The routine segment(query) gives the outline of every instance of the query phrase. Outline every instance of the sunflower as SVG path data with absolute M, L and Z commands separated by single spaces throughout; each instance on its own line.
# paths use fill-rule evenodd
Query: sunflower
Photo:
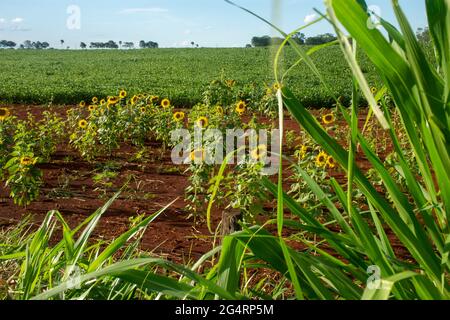
M 89 105 L 88 109 L 91 113 L 95 111 L 96 110 L 96 106 L 94 105 Z
M 79 106 L 81 107 L 85 107 L 86 106 L 86 102 L 84 101 L 80 101 Z
M 108 105 L 114 105 L 118 103 L 119 101 L 120 100 L 116 97 L 109 97 L 108 100 Z
M 80 128 L 84 129 L 86 128 L 88 124 L 86 120 L 82 119 L 83 120 L 80 120 L 78 124 Z
M 201 128 L 203 128 L 208 127 L 209 123 L 209 121 L 207 117 L 201 116 L 203 117 L 199 117 L 196 121 L 196 125 Z
M 262 159 L 267 156 L 267 146 L 265 145 L 259 145 L 258 147 L 251 151 L 250 155 L 252 159 L 256 160 L 257 161 Z
M 166 98 L 167 99 L 163 99 L 161 102 L 161 106 L 164 108 L 169 108 L 171 104 L 170 100 Z
M 140 108 L 140 111 L 143 113 L 145 113 L 147 110 L 148 109 L 144 106 Z
M 372 94 L 376 94 L 378 90 L 377 89 L 376 87 L 372 87 L 371 90 Z
M 324 167 L 327 163 L 328 159 L 328 155 L 324 152 L 320 152 L 316 158 L 316 165 L 319 167 Z
M 127 92 L 125 90 L 121 90 L 119 93 L 119 97 L 122 99 L 126 97 L 127 96 Z
M 275 83 L 273 86 L 273 90 L 275 91 L 279 91 L 277 90 L 281 89 L 281 85 L 279 83 Z
M 183 112 L 175 112 L 173 115 L 173 119 L 177 122 L 184 120 L 185 116 L 185 113 Z
M 2 121 L 9 117 L 10 116 L 10 112 L 8 108 L 0 108 L 0 121 Z
M 99 103 L 98 102 L 98 98 L 97 97 L 93 97 L 92 99 L 92 103 L 95 104 Z
M 241 115 L 245 112 L 246 108 L 246 103 L 243 101 L 239 101 L 236 106 L 236 112 L 240 114 Z
M 332 169 L 336 167 L 336 162 L 330 155 L 327 160 L 327 164 L 328 168 Z
M 300 151 L 300 155 L 303 160 L 311 150 L 311 148 L 310 147 L 306 145 L 302 145 Z
M 130 101 L 132 105 L 136 104 L 139 98 L 137 97 L 139 96 L 134 95 Z
M 196 149 L 190 153 L 190 160 L 193 161 L 197 162 L 200 161 L 200 162 L 205 160 L 205 153 L 204 149 Z
M 100 105 L 104 105 L 106 102 L 106 100 L 105 99 L 101 99 L 100 101 Z
M 217 114 L 222 115 L 224 115 L 224 111 L 223 107 L 219 106 L 216 106 L 216 110 Z
M 151 102 L 154 103 L 158 101 L 159 99 L 159 97 L 157 96 L 153 96 L 153 94 L 150 98 Z
M 33 158 L 28 156 L 24 156 L 20 158 L 20 164 L 23 166 L 28 166 L 32 165 L 36 163 L 36 159 Z
M 334 123 L 335 119 L 335 117 L 333 113 L 328 113 L 330 114 L 327 114 L 322 117 L 323 123 L 327 125 L 330 124 Z

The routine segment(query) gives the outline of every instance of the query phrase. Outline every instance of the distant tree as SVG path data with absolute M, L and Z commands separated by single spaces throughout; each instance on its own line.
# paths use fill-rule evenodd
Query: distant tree
M 322 34 L 315 36 L 306 38 L 305 43 L 305 44 L 310 45 L 318 45 L 328 43 L 337 40 L 337 38 L 335 35 L 328 33 L 324 34 Z
M 251 44 L 255 47 L 265 47 L 270 45 L 270 40 L 272 39 L 268 36 L 266 36 L 258 37 L 256 36 L 251 39 Z
M 195 46 L 195 42 L 191 41 L 192 48 L 193 47 Z
M 32 45 L 33 48 L 36 49 L 40 50 L 41 49 L 46 49 L 50 46 L 48 42 L 44 42 L 36 41 L 38 42 L 33 42 Z
M 266 36 L 258 37 L 256 36 L 252 38 L 251 43 L 254 47 L 265 47 L 273 45 L 279 45 L 284 41 L 282 38 L 276 37 L 272 37 L 265 35 Z
M 6 40 L 1 40 L 0 43 L 0 48 L 12 48 L 16 47 L 17 44 L 15 42 Z
M 118 49 L 119 47 L 116 42 L 115 42 L 112 40 L 109 41 L 104 43 L 102 42 L 91 42 L 90 44 L 90 48 L 99 49 L 106 49 L 104 48 L 111 49 Z
M 33 47 L 32 42 L 29 40 L 25 40 L 23 43 L 23 47 L 26 49 L 32 49 Z
M 292 39 L 296 40 L 299 44 L 304 44 L 306 39 L 306 37 L 304 33 L 298 32 L 292 36 Z
M 82 42 L 80 44 L 80 48 L 82 49 L 86 49 L 87 47 L 86 43 Z
M 129 49 L 135 48 L 134 47 L 134 43 L 132 42 L 125 42 L 124 44 L 123 42 L 123 47 Z
M 122 47 L 122 41 L 119 41 L 119 47 Z
M 157 48 L 159 47 L 158 43 L 151 41 L 146 42 L 143 40 L 142 39 L 139 43 L 139 47 L 143 49 L 146 48 Z
M 252 48 L 252 45 L 251 44 L 247 44 L 246 47 L 247 48 Z
M 62 48 L 65 42 L 62 38 L 60 41 L 61 45 Z

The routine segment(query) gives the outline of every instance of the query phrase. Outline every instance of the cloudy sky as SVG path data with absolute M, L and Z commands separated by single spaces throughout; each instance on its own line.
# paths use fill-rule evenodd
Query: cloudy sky
M 252 36 L 257 35 L 274 34 L 269 27 L 254 17 L 228 4 L 222 0 L 49 0 L 0 0 L 0 39 L 11 40 L 20 43 L 25 40 L 40 41 L 48 41 L 54 47 L 60 46 L 60 38 L 65 40 L 65 46 L 78 47 L 80 42 L 107 41 L 129 41 L 150 40 L 158 42 L 161 47 L 179 47 L 188 46 L 192 41 L 206 47 L 222 47 L 243 46 L 249 42 Z M 286 31 L 290 31 L 315 18 L 313 8 L 323 10 L 323 0 L 234 0 L 239 4 L 246 7 L 281 26 Z M 406 13 L 412 18 L 413 28 L 424 27 L 426 23 L 423 0 L 402 0 Z M 390 0 L 368 0 L 367 4 L 378 6 L 384 18 L 393 21 L 394 17 L 390 8 Z M 308 36 L 332 31 L 325 21 L 306 30 Z

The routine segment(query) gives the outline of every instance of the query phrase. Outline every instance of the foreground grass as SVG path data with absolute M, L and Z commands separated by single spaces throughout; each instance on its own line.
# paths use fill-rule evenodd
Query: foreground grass
M 118 51 L 120 50 L 88 51 L 50 50 L 43 51 L 27 50 L 0 50 L 0 101 L 19 103 L 35 103 L 46 104 L 50 101 L 62 104 L 74 104 L 94 96 L 102 97 L 117 94 L 117 88 L 127 88 L 131 94 L 145 92 L 167 96 L 177 105 L 190 106 L 202 100 L 202 88 L 223 74 L 225 78 L 235 79 L 239 87 L 248 92 L 265 89 L 264 83 L 270 86 L 273 82 L 272 50 L 268 48 L 224 48 L 216 49 L 161 49 Z M 351 98 L 351 73 L 339 48 L 336 44 L 312 55 L 319 69 L 332 83 L 335 94 Z M 325 90 L 306 66 L 299 64 L 287 78 L 287 82 L 297 93 L 301 92 L 302 102 L 312 107 L 329 107 L 333 100 L 331 95 Z M 372 66 L 365 57 L 361 57 L 362 66 L 372 84 L 377 85 L 377 79 Z M 290 65 L 297 60 L 295 54 L 292 50 L 287 50 L 285 64 Z

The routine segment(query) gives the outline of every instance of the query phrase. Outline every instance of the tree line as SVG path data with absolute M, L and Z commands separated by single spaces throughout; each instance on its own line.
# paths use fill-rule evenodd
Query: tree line
M 19 45 L 16 42 L 7 40 L 0 40 L 0 48 L 7 49 L 16 49 L 14 48 L 23 49 L 46 49 L 50 48 L 50 44 L 47 42 L 36 41 L 36 42 L 28 40 Z M 119 41 L 117 44 L 114 40 L 110 40 L 106 42 L 89 42 L 89 48 L 94 49 L 118 49 L 120 48 L 131 49 L 135 48 L 135 42 L 127 42 Z M 140 40 L 139 44 L 139 48 L 158 48 L 159 46 L 158 42 Z M 80 49 L 87 49 L 88 45 L 84 42 L 80 42 Z M 63 47 L 65 42 L 64 40 L 60 40 L 61 46 Z M 70 49 L 70 46 L 65 48 Z
M 318 45 L 331 42 L 337 40 L 336 36 L 330 33 L 321 34 L 314 36 L 308 37 L 303 33 L 297 33 L 292 36 L 292 40 L 296 41 L 298 44 L 313 45 Z M 284 38 L 276 37 L 271 37 L 266 35 L 260 37 L 256 36 L 251 39 L 251 44 L 247 45 L 247 47 L 265 47 L 275 45 L 280 45 L 284 40 Z

